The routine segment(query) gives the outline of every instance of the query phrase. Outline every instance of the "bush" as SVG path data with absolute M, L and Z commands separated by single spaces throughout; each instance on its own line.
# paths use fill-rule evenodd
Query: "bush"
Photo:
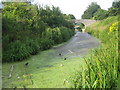
M 41 38 L 39 41 L 40 50 L 46 50 L 51 48 L 54 44 L 55 43 L 51 40 L 47 38 Z
M 45 38 L 41 38 L 43 39 L 39 38 L 31 39 L 32 38 L 28 38 L 24 39 L 24 41 L 20 41 L 18 40 L 14 42 L 13 42 L 6 47 L 10 47 L 6 49 L 3 49 L 3 62 L 10 62 L 19 61 L 27 58 L 31 55 L 37 54 L 40 50 L 43 50 L 50 49 L 54 44 L 52 40 Z
M 53 41 L 54 41 L 55 44 L 61 43 L 62 42 L 62 38 L 61 33 L 59 28 L 47 28 L 43 35 L 43 37 L 46 37 Z
M 65 27 L 60 27 L 60 29 L 62 37 L 62 41 L 64 42 L 68 40 L 69 40 L 72 35 L 72 32 L 71 34 L 72 31 L 69 31 L 69 29 Z
M 40 47 L 37 39 L 31 39 L 27 38 L 24 43 L 25 43 L 25 45 L 29 47 L 29 51 L 31 52 L 28 52 L 32 55 L 39 53 L 37 52 L 40 51 Z
M 102 9 L 98 9 L 97 12 L 94 13 L 94 17 L 92 17 L 96 20 L 102 20 L 108 17 L 108 11 Z
M 73 36 L 74 32 L 70 29 L 66 27 L 58 27 L 60 28 L 56 27 L 58 28 L 50 28 L 46 29 L 46 30 L 43 34 L 42 36 L 45 37 L 49 38 L 50 40 L 54 41 L 55 44 L 60 44 L 58 43 L 64 42 L 70 39 L 71 36 Z
M 25 45 L 25 44 L 17 40 L 17 41 L 14 42 L 10 44 L 8 50 L 4 51 L 3 52 L 3 62 L 8 62 L 19 61 L 24 59 L 28 57 L 29 57 L 30 53 L 30 47 Z
M 61 31 L 58 27 L 62 26 L 70 28 L 72 28 L 72 24 L 71 22 L 67 20 L 68 15 L 65 15 L 66 17 L 62 14 L 58 7 L 54 7 L 54 5 L 51 9 L 49 6 L 44 7 L 46 8 L 40 7 L 38 9 L 38 6 L 27 3 L 17 2 L 19 3 L 8 3 L 4 2 L 4 4 L 5 8 L 2 11 L 2 15 L 3 15 L 2 19 L 3 23 L 2 25 L 3 31 L 2 29 L 3 43 L 3 62 L 10 62 L 23 60 L 31 55 L 37 54 L 40 50 L 45 50 L 51 48 L 54 44 L 58 44 L 63 42 L 62 37 Z M 71 30 L 66 29 L 68 34 L 69 31 L 70 37 L 73 32 L 71 32 Z M 65 41 L 68 40 L 67 38 Z M 65 38 L 65 35 L 64 36 Z

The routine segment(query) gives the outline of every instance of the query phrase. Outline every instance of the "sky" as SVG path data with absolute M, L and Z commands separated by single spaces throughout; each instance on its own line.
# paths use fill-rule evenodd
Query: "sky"
M 69 14 L 73 14 L 77 19 L 81 19 L 81 17 L 85 10 L 87 9 L 88 5 L 90 5 L 92 1 L 93 2 L 97 2 L 97 4 L 101 6 L 101 8 L 106 10 L 112 6 L 112 2 L 115 0 L 35 0 L 35 2 L 39 4 L 52 6 L 53 5 L 57 7 L 60 7 L 60 11 L 61 9 L 62 13 Z
M 101 6 L 101 8 L 106 10 L 112 6 L 112 2 L 115 0 L 32 0 L 34 1 L 38 4 L 45 5 L 49 5 L 50 6 L 55 5 L 53 6 L 59 7 L 62 12 L 62 13 L 67 14 L 73 14 L 76 18 L 77 19 L 81 19 L 81 17 L 86 9 L 87 9 L 88 5 L 90 5 L 92 1 L 93 2 L 97 2 L 97 4 Z M 3 1 L 12 1 L 10 0 L 0 0 L 0 2 Z M 24 0 L 16 0 L 19 1 L 26 1 Z

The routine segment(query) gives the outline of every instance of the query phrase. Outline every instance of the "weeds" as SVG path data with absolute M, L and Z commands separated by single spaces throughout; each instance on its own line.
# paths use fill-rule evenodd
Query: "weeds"
M 101 27 L 100 23 L 105 23 L 104 25 L 110 24 L 110 28 L 106 28 L 105 30 L 94 30 L 94 29 L 97 26 L 94 25 L 88 28 L 87 31 L 88 32 L 92 33 L 92 35 L 93 35 L 101 40 L 102 46 L 101 44 L 100 48 L 93 50 L 91 56 L 90 55 L 89 59 L 85 59 L 86 64 L 87 68 L 85 71 L 84 67 L 81 73 L 80 71 L 80 74 L 81 78 L 79 78 L 79 84 L 77 83 L 76 88 L 110 88 L 114 89 L 118 87 L 118 74 L 119 76 L 118 67 L 118 36 L 118 23 L 113 23 L 111 26 L 111 19 L 112 18 L 108 18 L 107 21 L 108 22 L 107 24 L 104 22 L 106 22 L 106 20 L 102 21 L 97 24 L 99 24 L 98 28 Z M 112 20 L 115 21 L 113 16 Z M 90 28 L 93 28 L 93 29 L 92 31 Z M 78 80 L 78 79 L 75 80 L 77 80 L 76 83 Z M 110 19 L 110 21 L 108 20 Z

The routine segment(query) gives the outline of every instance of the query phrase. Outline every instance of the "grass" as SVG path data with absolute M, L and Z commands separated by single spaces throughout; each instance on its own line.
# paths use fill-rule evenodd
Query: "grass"
M 109 28 L 112 25 L 112 23 L 117 22 L 118 21 L 118 16 L 109 17 L 110 18 L 104 19 L 104 20 L 100 20 L 95 23 L 93 23 L 92 25 L 89 26 L 89 27 L 87 27 L 87 30 L 89 30 L 89 33 L 92 33 L 92 35 L 94 35 L 96 37 L 100 39 L 99 36 L 100 34 L 99 33 L 100 31 L 108 30 Z M 94 34 L 93 34 L 94 33 Z
M 27 88 L 66 88 L 71 87 L 72 82 L 70 78 L 73 78 L 71 77 L 75 75 L 73 74 L 77 72 L 76 71 L 80 70 L 82 64 L 83 65 L 84 65 L 84 61 L 81 57 L 71 58 L 64 60 L 63 57 L 58 56 L 55 51 L 56 50 L 50 49 L 52 50 L 48 50 L 41 52 L 37 55 L 31 57 L 27 60 L 26 60 L 19 62 L 9 63 L 3 64 L 3 88 L 12 88 L 16 86 L 17 87 L 22 88 L 24 84 Z M 14 69 L 12 74 L 12 78 L 8 79 L 9 74 L 11 65 L 14 65 Z M 27 62 L 30 64 L 27 66 L 23 65 Z M 63 66 L 60 65 L 62 64 Z
M 80 73 L 77 76 L 76 80 L 74 80 L 75 86 L 73 87 L 78 88 L 107 88 L 116 89 L 119 85 L 118 86 L 119 80 L 118 82 L 119 74 L 120 74 L 118 70 L 119 70 L 119 66 L 118 51 L 118 28 L 116 31 L 115 27 L 116 28 L 119 26 L 115 26 L 113 30 L 110 32 L 109 28 L 112 24 L 112 28 L 114 24 L 112 23 L 117 22 L 117 16 L 114 17 L 110 17 L 104 20 L 100 21 L 96 23 L 95 23 L 87 28 L 87 32 L 91 33 L 91 34 L 100 39 L 102 44 L 101 47 L 92 51 L 91 52 L 91 56 L 89 58 L 85 58 L 86 65 L 85 69 L 83 66 L 82 72 L 80 69 Z

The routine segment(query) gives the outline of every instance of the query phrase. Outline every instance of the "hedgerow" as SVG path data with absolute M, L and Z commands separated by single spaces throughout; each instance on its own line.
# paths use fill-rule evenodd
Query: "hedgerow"
M 3 34 L 2 32 L 3 39 L 2 44 L 3 42 L 3 50 L 2 48 L 3 53 L 3 57 L 2 61 L 5 62 L 12 62 L 17 61 L 24 60 L 30 56 L 31 55 L 37 54 L 40 51 L 48 49 L 52 47 L 53 45 L 61 43 L 68 40 L 74 33 L 72 29 L 73 29 L 72 23 L 68 21 L 70 21 L 70 19 L 68 15 L 62 14 L 58 7 L 54 7 L 54 5 L 51 9 L 49 6 L 45 6 L 44 8 L 40 6 L 34 5 L 27 3 L 18 2 L 14 3 L 5 3 L 4 1 L 4 8 L 2 12 L 2 28 Z M 65 34 L 66 32 L 66 36 L 65 38 Z M 63 27 L 65 28 L 60 28 Z

